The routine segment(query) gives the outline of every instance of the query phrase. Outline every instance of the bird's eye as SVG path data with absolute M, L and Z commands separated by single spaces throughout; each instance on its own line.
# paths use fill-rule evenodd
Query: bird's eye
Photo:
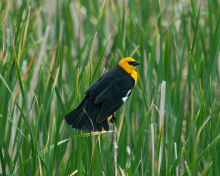
M 133 65 L 134 63 L 135 62 L 129 61 L 128 64 Z

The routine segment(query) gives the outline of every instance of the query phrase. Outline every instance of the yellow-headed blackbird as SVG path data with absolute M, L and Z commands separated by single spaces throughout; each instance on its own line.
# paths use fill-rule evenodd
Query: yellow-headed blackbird
M 130 57 L 126 57 L 128 58 L 121 59 L 116 67 L 109 71 L 103 74 L 85 93 L 85 97 L 82 101 L 78 106 L 78 107 L 66 115 L 65 118 L 66 122 L 74 128 L 83 130 L 92 131 L 102 131 L 103 127 L 107 131 L 109 130 L 108 117 L 112 116 L 111 122 L 116 121 L 114 114 L 122 105 L 127 99 L 130 95 L 135 84 L 137 80 L 137 72 L 134 70 L 137 68 L 135 67 L 141 63 L 137 61 Z

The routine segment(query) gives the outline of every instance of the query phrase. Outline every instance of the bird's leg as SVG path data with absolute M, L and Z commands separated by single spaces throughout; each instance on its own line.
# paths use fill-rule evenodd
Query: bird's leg
M 110 121 L 112 123 L 116 122 L 116 118 L 114 114 L 112 114 L 112 117 Z

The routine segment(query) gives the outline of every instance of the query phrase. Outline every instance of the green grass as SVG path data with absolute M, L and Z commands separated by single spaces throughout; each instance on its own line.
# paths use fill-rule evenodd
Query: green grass
M 66 125 L 64 118 L 65 114 L 74 108 L 82 100 L 85 90 L 99 77 L 107 70 L 113 68 L 122 57 L 131 56 L 143 63 L 138 69 L 139 78 L 132 95 L 127 102 L 125 114 L 122 107 L 117 114 L 117 127 L 119 127 L 122 115 L 124 115 L 123 126 L 118 141 L 118 170 L 120 175 L 152 175 L 152 167 L 156 176 L 158 174 L 159 152 L 162 145 L 162 157 L 160 171 L 160 175 L 195 175 L 211 175 L 220 176 L 220 60 L 220 4 L 218 0 L 196 1 L 188 1 L 168 0 L 162 1 L 142 0 L 105 1 L 91 0 L 79 1 L 75 0 L 43 1 L 36 0 L 26 1 L 2 0 L 0 4 L 0 161 L 0 172 L 4 175 L 69 175 L 74 172 L 78 175 L 95 175 L 112 176 L 114 172 L 112 132 L 100 134 L 95 136 L 78 131 Z M 163 79 L 166 83 L 164 123 L 161 130 L 159 126 L 160 88 Z M 151 123 L 154 128 L 154 144 L 151 143 Z M 152 146 L 154 146 L 155 156 L 152 161 Z M 173 144 L 176 143 L 176 152 Z

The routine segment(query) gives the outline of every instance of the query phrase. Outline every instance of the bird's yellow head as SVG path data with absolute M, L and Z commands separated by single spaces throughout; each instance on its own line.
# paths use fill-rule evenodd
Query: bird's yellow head
M 141 64 L 140 62 L 136 61 L 132 58 L 130 57 L 126 57 L 128 58 L 124 58 L 120 60 L 118 65 L 122 68 L 129 74 L 134 78 L 136 84 L 137 78 L 137 72 L 135 70 L 137 65 Z

